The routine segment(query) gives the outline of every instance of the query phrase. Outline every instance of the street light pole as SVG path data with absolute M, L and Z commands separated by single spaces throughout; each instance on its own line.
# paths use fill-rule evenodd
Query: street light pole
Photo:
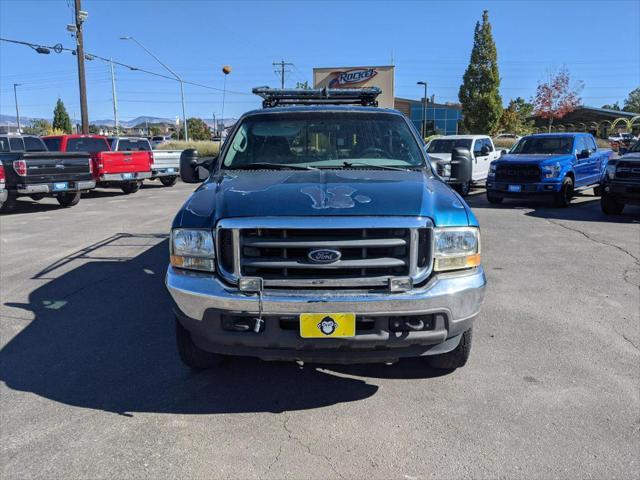
M 113 62 L 110 58 L 109 64 L 110 63 L 111 78 L 112 86 L 112 97 L 113 103 L 114 119 L 114 123 L 116 135 L 119 135 L 119 122 L 117 106 L 117 101 L 114 70 Z
M 14 90 L 14 94 L 16 113 L 17 129 L 17 133 L 20 133 L 21 128 L 18 102 L 17 93 L 17 86 L 19 86 L 22 84 L 15 83 L 13 84 Z
M 424 87 L 424 93 L 422 113 L 422 135 L 423 139 L 426 138 L 427 134 L 426 122 L 426 116 L 427 94 L 427 82 L 423 81 L 419 81 L 418 80 L 417 85 L 423 85 Z
M 144 50 L 162 66 L 174 76 L 176 80 L 180 83 L 180 88 L 182 108 L 182 113 L 185 132 L 185 141 L 188 141 L 188 130 L 186 114 L 184 95 L 184 83 L 181 77 L 164 63 L 135 38 L 131 36 L 121 37 L 120 40 L 130 40 L 134 42 Z

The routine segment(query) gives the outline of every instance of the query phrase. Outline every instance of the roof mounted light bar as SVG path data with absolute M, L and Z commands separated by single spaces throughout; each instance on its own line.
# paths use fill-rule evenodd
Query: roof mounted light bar
M 377 87 L 331 89 L 327 88 L 317 89 L 277 89 L 266 87 L 257 87 L 252 90 L 253 93 L 263 98 L 263 108 L 272 108 L 277 106 L 290 105 L 345 105 L 378 106 L 377 97 L 381 92 L 381 89 Z

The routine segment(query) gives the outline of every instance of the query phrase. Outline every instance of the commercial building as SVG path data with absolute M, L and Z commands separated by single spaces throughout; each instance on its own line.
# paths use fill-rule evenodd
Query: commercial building
M 357 88 L 374 86 L 380 88 L 382 92 L 378 98 L 378 105 L 383 108 L 394 108 L 399 110 L 407 116 L 414 124 L 419 132 L 422 128 L 423 116 L 423 101 L 395 97 L 394 84 L 395 66 L 362 66 L 360 67 L 325 67 L 313 69 L 313 82 L 314 88 Z M 427 135 L 436 134 L 450 135 L 458 133 L 459 123 L 462 118 L 461 108 L 460 104 L 439 104 L 428 100 L 426 111 L 426 127 Z

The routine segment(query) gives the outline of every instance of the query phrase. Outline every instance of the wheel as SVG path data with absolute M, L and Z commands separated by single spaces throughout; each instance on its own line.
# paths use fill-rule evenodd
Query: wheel
M 61 193 L 57 194 L 57 200 L 60 205 L 65 208 L 69 207 L 74 206 L 79 203 L 81 196 L 81 192 L 76 192 L 74 193 Z
M 472 328 L 463 333 L 458 346 L 453 350 L 444 354 L 426 357 L 429 365 L 435 368 L 449 370 L 454 370 L 464 366 L 467 362 L 470 354 L 472 343 Z
M 45 196 L 45 194 L 39 193 L 41 194 L 36 194 L 30 195 L 30 198 L 35 201 L 39 201 L 43 199 Z
M 4 213 L 8 212 L 12 210 L 16 207 L 16 198 L 17 200 L 16 192 L 14 191 L 9 190 L 8 192 L 7 190 L 7 197 L 5 201 L 4 202 L 0 202 L 0 213 Z
M 574 188 L 573 179 L 570 177 L 564 177 L 561 188 L 559 192 L 554 193 L 553 202 L 555 207 L 568 207 L 574 194 Z
M 460 184 L 458 184 L 454 185 L 454 188 L 460 195 L 464 197 L 468 195 L 470 191 L 471 187 L 471 181 Z
M 122 191 L 126 194 L 129 194 L 134 193 L 138 191 L 141 185 L 140 182 L 134 181 L 135 182 L 130 182 L 124 183 L 121 187 Z
M 599 185 L 593 188 L 594 196 L 602 196 L 603 191 L 602 186 Z
M 496 196 L 487 191 L 486 195 L 487 199 L 490 204 L 500 204 L 503 202 L 504 198 L 502 197 Z
M 619 202 L 613 197 L 605 193 L 601 197 L 601 208 L 602 212 L 608 215 L 617 215 L 621 214 L 624 208 L 624 204 Z
M 180 322 L 176 318 L 176 336 L 178 352 L 181 360 L 185 365 L 195 370 L 200 370 L 212 368 L 219 365 L 222 362 L 223 356 L 203 350 L 194 343 L 192 338 L 190 332 L 183 327 Z
M 165 177 L 159 177 L 159 179 L 164 186 L 169 187 L 170 187 L 176 184 L 177 180 L 177 176 L 167 176 Z

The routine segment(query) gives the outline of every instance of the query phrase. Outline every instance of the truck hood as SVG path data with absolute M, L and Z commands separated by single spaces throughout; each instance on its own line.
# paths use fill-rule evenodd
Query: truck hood
M 631 152 L 633 153 L 628 153 L 619 158 L 619 160 L 629 161 L 640 162 L 640 152 Z
M 205 182 L 192 194 L 174 220 L 174 227 L 206 228 L 213 227 L 219 219 L 239 217 L 295 216 L 421 216 L 430 218 L 436 226 L 456 226 L 477 225 L 477 221 L 464 201 L 444 183 L 422 171 L 339 170 L 297 171 L 261 171 L 228 171 Z
M 543 154 L 505 154 L 495 161 L 496 164 L 511 163 L 516 163 L 521 164 L 523 163 L 540 165 L 547 164 L 552 164 L 558 162 L 571 161 L 574 157 L 569 154 L 551 154 L 547 155 Z

